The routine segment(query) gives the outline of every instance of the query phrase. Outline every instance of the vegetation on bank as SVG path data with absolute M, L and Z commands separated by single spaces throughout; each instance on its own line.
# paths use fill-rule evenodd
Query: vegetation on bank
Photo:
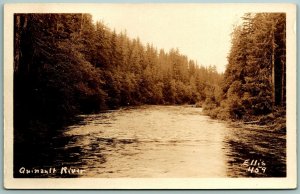
M 286 17 L 284 13 L 259 13 L 255 14 L 245 14 L 243 18 L 243 23 L 235 28 L 232 34 L 232 44 L 230 52 L 228 56 L 228 63 L 222 84 L 214 90 L 212 94 L 206 98 L 203 108 L 206 113 L 214 118 L 226 120 L 238 120 L 253 124 L 268 125 L 278 130 L 285 131 L 286 123 L 286 87 L 286 71 Z

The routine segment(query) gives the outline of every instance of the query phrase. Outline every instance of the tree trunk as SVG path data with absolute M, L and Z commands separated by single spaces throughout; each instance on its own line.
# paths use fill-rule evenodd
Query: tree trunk
M 271 79 L 272 95 L 272 102 L 274 106 L 275 103 L 275 92 L 276 88 L 274 87 L 276 87 L 275 82 L 275 45 L 274 26 L 272 26 L 272 62 L 271 67 L 272 65 Z
M 14 37 L 14 72 L 18 72 L 19 65 L 20 59 L 20 34 L 21 32 L 20 15 L 15 15 L 15 20 Z

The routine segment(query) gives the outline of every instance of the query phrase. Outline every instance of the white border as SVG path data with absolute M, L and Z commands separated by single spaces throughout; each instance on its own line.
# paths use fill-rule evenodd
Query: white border
M 4 187 L 18 189 L 78 189 L 251 189 L 256 188 L 263 189 L 296 188 L 297 182 L 296 140 L 296 29 L 296 5 L 292 4 L 148 4 L 144 3 L 136 4 L 53 4 L 8 4 L 4 5 Z M 183 9 L 197 6 L 202 9 L 207 6 L 211 8 L 220 9 L 239 9 L 248 12 L 285 12 L 287 15 L 287 23 L 286 27 L 287 35 L 287 88 L 286 92 L 287 98 L 287 178 L 106 178 L 45 178 L 36 178 L 32 179 L 28 178 L 13 178 L 13 80 L 13 13 L 80 13 L 87 12 L 98 7 L 108 9 L 112 6 L 131 6 L 136 9 L 139 6 L 155 6 L 159 9 L 161 7 L 179 6 Z

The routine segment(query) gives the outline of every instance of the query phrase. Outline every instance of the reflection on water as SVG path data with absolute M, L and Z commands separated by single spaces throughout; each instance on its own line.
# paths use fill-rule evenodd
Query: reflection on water
M 22 146 L 16 148 L 15 177 L 101 177 L 105 178 L 114 177 L 144 177 L 195 178 L 226 177 L 256 177 L 285 176 L 285 135 L 275 134 L 260 128 L 241 128 L 231 126 L 227 123 L 211 119 L 201 113 L 201 109 L 188 106 L 143 106 L 138 108 L 129 108 L 92 115 L 82 115 L 82 121 L 76 125 L 68 127 L 62 134 L 56 135 L 52 138 L 51 144 L 47 143 L 32 146 L 29 154 L 22 151 Z M 29 169 L 42 169 L 54 167 L 59 171 L 63 168 L 81 169 L 83 173 L 76 173 L 20 174 L 19 167 L 25 167 Z

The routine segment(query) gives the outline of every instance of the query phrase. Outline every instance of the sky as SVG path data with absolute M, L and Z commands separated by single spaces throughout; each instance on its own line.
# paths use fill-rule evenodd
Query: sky
M 244 12 L 233 7 L 220 6 L 216 7 L 210 6 L 190 4 L 172 4 L 174 5 L 167 4 L 157 5 L 153 4 L 149 5 L 145 4 L 125 4 L 121 5 L 113 5 L 101 6 L 91 12 L 94 21 L 101 21 L 112 30 L 116 29 L 116 32 L 126 31 L 127 35 L 131 38 L 135 38 L 139 37 L 140 41 L 145 45 L 148 43 L 159 49 L 163 48 L 166 52 L 173 48 L 178 48 L 181 54 L 185 55 L 190 59 L 197 61 L 198 64 L 205 66 L 216 65 L 218 72 L 224 72 L 227 64 L 227 56 L 230 50 L 231 44 L 231 35 L 234 26 L 240 23 Z

